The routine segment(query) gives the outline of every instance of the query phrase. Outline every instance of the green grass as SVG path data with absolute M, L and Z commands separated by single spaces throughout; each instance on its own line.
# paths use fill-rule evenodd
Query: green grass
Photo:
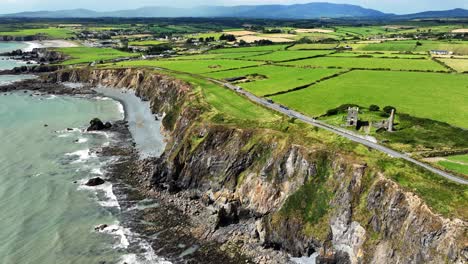
M 242 83 L 238 84 L 243 88 L 253 93 L 258 96 L 262 96 L 288 90 L 309 84 L 328 76 L 339 73 L 341 71 L 334 69 L 308 69 L 289 67 L 285 67 L 269 65 L 257 67 L 219 72 L 207 74 L 210 78 L 221 79 L 246 76 L 249 75 L 258 74 L 266 77 L 266 79 L 251 80 L 251 82 Z
M 234 53 L 249 52 L 268 51 L 274 51 L 283 50 L 288 46 L 286 45 L 270 45 L 266 46 L 258 46 L 250 47 L 230 48 L 226 48 L 211 50 L 210 53 Z
M 404 59 L 370 58 L 360 58 L 326 57 L 315 58 L 282 63 L 286 65 L 313 67 L 332 67 L 354 69 L 378 69 L 401 70 L 409 70 L 432 71 L 450 71 L 438 63 L 428 59 Z
M 261 63 L 257 62 L 249 61 L 231 60 L 191 60 L 187 61 L 183 60 L 150 60 L 128 61 L 123 62 L 115 64 L 118 66 L 125 67 L 158 67 L 182 72 L 198 74 L 239 68 L 258 65 Z
M 447 161 L 439 161 L 438 164 L 448 170 L 458 173 L 463 174 L 468 176 L 468 165 L 461 164 L 453 162 Z
M 73 47 L 69 48 L 57 48 L 57 50 L 71 57 L 72 58 L 62 63 L 63 65 L 80 64 L 103 60 L 104 61 L 124 57 L 138 56 L 138 54 L 124 52 L 117 50 L 109 48 L 101 48 L 79 47 Z
M 313 44 L 297 44 L 292 47 L 288 48 L 288 50 L 315 50 L 332 49 L 338 46 L 338 43 L 315 43 Z
M 423 59 L 428 58 L 428 54 L 410 54 L 391 52 L 340 52 L 328 55 L 330 57 L 363 57 L 384 58 L 396 58 L 415 59 Z
M 269 126 L 269 124 L 274 124 L 282 118 L 278 114 L 253 103 L 230 90 L 208 81 L 185 74 L 181 74 L 169 73 L 171 75 L 177 78 L 185 81 L 191 84 L 196 89 L 200 90 L 206 100 L 215 110 L 218 115 L 216 115 L 216 121 L 231 122 L 241 123 L 250 122 L 255 125 L 255 128 Z
M 26 29 L 22 29 L 14 31 L 8 31 L 0 32 L 1 37 L 2 36 L 8 36 L 21 37 L 34 36 L 39 34 L 43 35 L 47 35 L 49 38 L 58 39 L 64 39 L 72 37 L 74 35 L 72 31 L 68 29 L 64 28 L 58 28 L 50 27 L 48 28 Z
M 453 161 L 464 163 L 468 164 L 468 154 L 464 154 L 466 155 L 458 155 L 447 157 L 448 160 Z
M 423 40 L 419 41 L 413 40 L 404 40 L 400 41 L 387 41 L 380 43 L 356 44 L 348 44 L 357 50 L 368 51 L 398 51 L 405 52 L 403 51 L 420 52 L 427 52 L 431 50 L 446 50 L 451 51 L 458 54 L 468 54 L 468 42 L 464 41 L 437 41 Z M 423 45 L 417 46 L 417 42 Z
M 168 43 L 163 41 L 150 40 L 146 40 L 144 41 L 130 41 L 129 44 L 131 46 L 156 46 L 161 44 Z
M 306 58 L 324 55 L 330 54 L 333 51 L 321 50 L 310 50 L 308 51 L 278 51 L 271 53 L 263 55 L 248 57 L 247 59 L 251 60 L 268 61 L 272 61 L 276 62 L 293 60 L 302 58 Z
M 180 56 L 171 58 L 171 60 L 192 60 L 213 59 L 233 59 L 242 58 L 265 54 L 267 52 L 245 52 L 241 53 L 209 53 L 192 55 Z
M 468 75 L 444 74 L 434 73 L 399 72 L 379 71 L 353 71 L 305 89 L 273 97 L 274 100 L 312 116 L 320 116 L 330 109 L 347 103 L 351 103 L 366 106 L 373 104 L 382 106 L 391 105 L 396 107 L 399 112 L 408 114 L 418 117 L 427 118 L 448 123 L 457 126 L 468 128 Z
M 438 60 L 444 63 L 458 72 L 468 72 L 468 59 L 442 59 L 440 58 L 436 60 Z

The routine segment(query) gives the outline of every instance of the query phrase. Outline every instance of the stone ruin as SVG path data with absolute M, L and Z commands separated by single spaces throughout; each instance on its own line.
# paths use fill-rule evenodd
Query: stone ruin
M 388 119 L 382 120 L 378 122 L 362 122 L 361 125 L 364 124 L 363 126 L 368 126 L 368 132 L 370 128 L 370 127 L 374 127 L 377 129 L 384 129 L 388 131 L 388 132 L 392 132 L 394 131 L 395 109 L 392 109 L 390 116 Z M 357 128 L 359 124 L 359 107 L 349 107 L 348 109 L 348 113 L 345 120 L 345 126 L 350 127 L 355 127 Z
M 352 126 L 356 127 L 358 125 L 359 117 L 359 107 L 349 107 L 348 109 L 348 113 L 346 119 L 346 126 L 350 127 Z

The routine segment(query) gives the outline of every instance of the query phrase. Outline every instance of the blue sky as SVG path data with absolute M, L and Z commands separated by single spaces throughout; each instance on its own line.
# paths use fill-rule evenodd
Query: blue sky
M 198 5 L 232 5 L 255 4 L 286 4 L 316 2 L 326 2 L 356 4 L 364 7 L 376 9 L 385 12 L 402 14 L 430 10 L 444 10 L 456 8 L 463 8 L 468 9 L 468 0 L 323 0 L 319 1 L 309 0 L 199 0 L 195 1 L 191 0 L 130 0 L 67 0 L 0 0 L 0 13 L 7 13 L 23 11 L 52 10 L 79 8 L 86 8 L 101 11 L 136 8 L 144 6 L 167 6 L 188 7 Z

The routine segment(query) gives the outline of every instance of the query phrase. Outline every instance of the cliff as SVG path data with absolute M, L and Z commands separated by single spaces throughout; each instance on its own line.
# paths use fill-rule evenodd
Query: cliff
M 139 69 L 83 69 L 59 71 L 46 77 L 48 82 L 88 82 L 92 84 L 134 89 L 139 96 L 150 101 L 153 113 L 166 114 L 163 123 L 170 135 L 166 150 L 160 158 L 143 162 L 140 169 L 136 175 L 142 185 L 149 190 L 166 190 L 171 193 L 190 193 L 193 199 L 198 199 L 215 214 L 199 221 L 212 229 L 199 236 L 226 244 L 235 238 L 239 249 L 247 252 L 254 245 L 287 252 L 293 256 L 308 256 L 315 252 L 319 253 L 318 263 L 466 263 L 468 259 L 467 221 L 458 219 L 449 219 L 435 213 L 417 196 L 386 177 L 383 169 L 369 164 L 360 156 L 352 152 L 329 146 L 324 142 L 302 140 L 292 131 L 246 127 L 227 124 L 206 118 L 211 109 L 197 92 L 187 83 L 161 74 Z M 269 260 L 254 254 L 255 262 L 274 263 L 284 262 L 284 259 Z M 224 237 L 222 233 L 240 225 L 241 234 Z

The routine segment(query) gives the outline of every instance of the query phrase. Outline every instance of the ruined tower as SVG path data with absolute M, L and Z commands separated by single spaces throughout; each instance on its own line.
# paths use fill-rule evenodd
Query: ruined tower
M 394 130 L 394 125 L 395 113 L 395 109 L 392 109 L 391 114 L 388 120 L 388 124 L 387 129 L 388 132 L 393 132 Z
M 348 114 L 346 120 L 346 126 L 357 126 L 358 122 L 359 114 L 359 108 L 357 107 L 349 107 L 348 110 Z

